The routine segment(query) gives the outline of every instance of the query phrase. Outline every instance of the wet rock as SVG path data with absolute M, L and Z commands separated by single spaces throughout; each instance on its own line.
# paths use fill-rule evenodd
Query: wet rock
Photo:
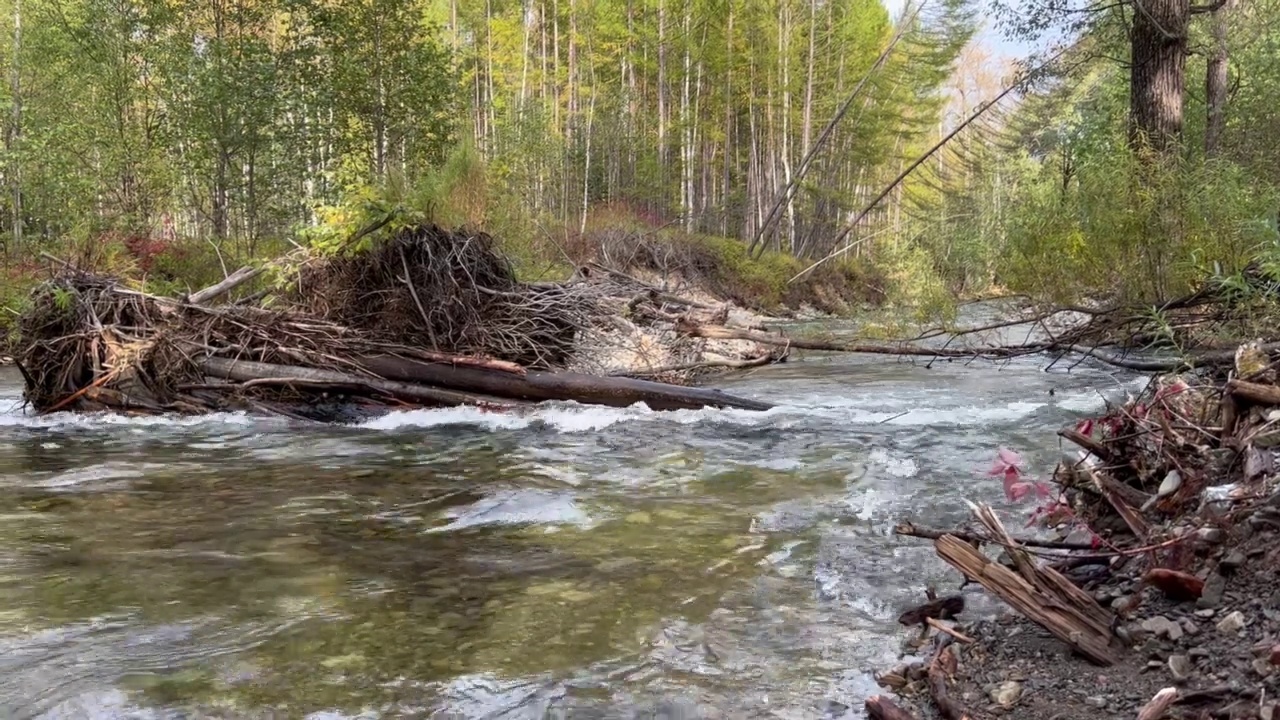
M 1239 633 L 1247 625 L 1245 617 L 1241 611 L 1234 611 L 1218 621 L 1216 625 L 1217 630 L 1224 634 L 1232 634 Z
M 1163 637 L 1173 642 L 1177 642 L 1183 636 L 1183 630 L 1181 626 L 1164 616 L 1155 616 L 1142 622 L 1142 628 L 1147 631 L 1158 637 Z
M 1205 609 L 1216 608 L 1221 604 L 1225 587 L 1225 578 L 1217 572 L 1210 574 L 1206 580 L 1201 596 L 1196 603 L 1198 608 Z
M 1175 681 L 1181 683 L 1186 681 L 1193 674 L 1194 670 L 1191 661 L 1187 655 L 1173 655 L 1168 658 L 1167 665 L 1171 675 Z
M 1018 701 L 1022 693 L 1022 685 L 1014 681 L 1006 681 L 996 686 L 989 691 L 989 695 L 992 701 L 998 705 L 1006 708 L 1011 707 Z

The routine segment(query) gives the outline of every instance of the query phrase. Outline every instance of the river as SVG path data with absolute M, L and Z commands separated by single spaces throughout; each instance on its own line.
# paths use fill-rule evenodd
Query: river
M 927 582 L 948 590 L 959 584 L 922 541 L 896 539 L 890 529 L 902 517 L 943 526 L 966 518 L 965 498 L 1003 504 L 998 481 L 982 476 L 999 445 L 1017 449 L 1034 469 L 1047 473 L 1062 451 L 1053 432 L 1139 385 L 1141 379 L 1090 366 L 1044 372 L 1045 359 L 1028 358 L 1005 364 L 925 363 L 848 356 L 814 357 L 753 371 L 717 384 L 729 391 L 778 403 L 770 412 L 609 409 L 562 404 L 513 415 L 458 409 L 400 412 L 354 427 L 322 427 L 234 414 L 195 418 L 25 417 L 17 407 L 21 387 L 16 372 L 0 368 L 0 718 L 394 718 L 682 717 L 857 718 L 876 671 L 893 662 L 902 642 L 896 615 L 921 599 Z

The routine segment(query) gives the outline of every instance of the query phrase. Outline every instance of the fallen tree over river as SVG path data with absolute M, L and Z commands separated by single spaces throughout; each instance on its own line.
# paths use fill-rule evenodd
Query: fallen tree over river
M 65 264 L 33 293 L 31 307 L 20 320 L 17 363 L 25 379 L 25 398 L 38 412 L 105 409 L 143 413 L 251 410 L 311 418 L 325 415 L 314 408 L 338 405 L 366 414 L 396 407 L 473 405 L 501 409 L 552 399 L 622 407 L 642 403 L 659 410 L 709 407 L 766 410 L 770 404 L 712 390 L 625 377 L 600 376 L 567 370 L 581 339 L 614 313 L 619 286 L 600 282 L 541 285 L 521 283 L 483 235 L 450 232 L 431 226 L 407 229 L 360 252 L 302 264 L 295 284 L 267 288 L 240 299 L 215 303 L 261 275 L 258 269 L 236 271 L 214 286 L 178 298 L 143 293 L 110 278 L 76 270 Z M 249 301 L 276 292 L 279 308 L 268 310 Z

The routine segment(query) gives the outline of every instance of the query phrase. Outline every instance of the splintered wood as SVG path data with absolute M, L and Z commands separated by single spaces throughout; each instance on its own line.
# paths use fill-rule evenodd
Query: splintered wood
M 1040 625 L 1095 664 L 1106 666 L 1114 664 L 1117 658 L 1111 644 L 1112 614 L 1100 606 L 1094 599 L 1052 568 L 1037 566 L 1032 557 L 1015 543 L 988 506 L 974 507 L 977 517 L 1006 549 L 1013 561 L 1016 572 L 990 559 L 971 545 L 952 535 L 945 535 L 935 540 L 935 549 L 939 557 L 1007 603 L 1026 617 Z

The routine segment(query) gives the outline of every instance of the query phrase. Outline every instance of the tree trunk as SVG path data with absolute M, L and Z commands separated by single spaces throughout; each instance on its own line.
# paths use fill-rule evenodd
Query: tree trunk
M 1206 94 L 1207 118 L 1205 140 L 1205 157 L 1215 157 L 1220 154 L 1223 135 L 1225 130 L 1228 87 L 1228 65 L 1229 61 L 1228 30 L 1229 19 L 1232 2 L 1227 0 L 1224 4 L 1213 11 L 1211 17 L 1214 45 L 1208 61 L 1206 75 Z
M 21 23 L 21 0 L 15 0 L 13 15 L 13 34 L 11 68 L 11 122 L 8 134 L 8 148 L 10 155 L 10 177 L 12 204 L 12 218 L 11 233 L 12 250 L 15 254 L 20 251 L 23 231 L 21 173 L 19 157 L 19 147 L 21 135 L 22 109 L 21 77 L 20 73 Z
M 1188 24 L 1190 9 L 1189 0 L 1134 0 L 1134 19 L 1131 31 L 1131 90 L 1130 143 L 1133 148 L 1152 151 L 1163 156 L 1178 145 L 1183 128 L 1183 107 Z

